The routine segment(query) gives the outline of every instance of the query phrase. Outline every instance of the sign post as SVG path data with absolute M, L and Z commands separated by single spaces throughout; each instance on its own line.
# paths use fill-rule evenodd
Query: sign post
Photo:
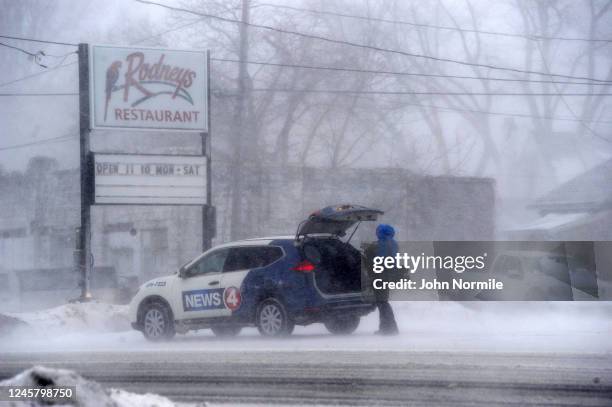
M 212 245 L 212 239 L 216 232 L 215 228 L 216 222 L 216 216 L 212 202 L 212 180 L 211 157 L 212 153 L 211 144 L 211 98 L 209 89 L 211 85 L 210 80 L 210 52 L 207 51 L 206 55 L 207 89 L 207 133 L 201 133 L 201 138 L 202 156 L 206 157 L 207 172 L 206 197 L 207 197 L 206 204 L 202 208 L 202 251 L 208 250 Z
M 91 298 L 90 287 L 89 287 L 92 264 L 91 260 L 91 200 L 92 178 L 90 160 L 90 125 L 89 84 L 90 80 L 89 75 L 89 49 L 88 44 L 81 43 L 78 47 L 79 67 L 79 104 L 80 152 L 80 194 L 81 198 L 80 211 L 80 215 L 81 225 L 78 231 L 78 242 L 77 246 L 78 268 L 80 270 L 81 278 L 80 282 L 81 294 L 79 300 L 85 301 Z

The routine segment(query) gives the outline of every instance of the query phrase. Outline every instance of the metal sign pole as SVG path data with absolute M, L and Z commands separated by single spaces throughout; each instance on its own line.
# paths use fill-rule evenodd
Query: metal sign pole
M 208 50 L 206 54 L 207 74 L 207 133 L 201 133 L 201 143 L 202 155 L 206 157 L 206 204 L 202 208 L 202 250 L 206 252 L 212 245 L 212 239 L 214 236 L 214 228 L 213 223 L 215 219 L 211 198 L 212 191 L 211 158 L 211 107 L 210 84 L 210 53 Z
M 90 159 L 90 115 L 89 92 L 89 51 L 88 44 L 81 43 L 78 47 L 79 65 L 79 110 L 80 114 L 79 118 L 80 128 L 80 167 L 81 211 L 81 226 L 79 230 L 78 243 L 79 254 L 78 258 L 81 275 L 80 285 L 81 287 L 81 293 L 80 300 L 85 301 L 91 299 L 90 286 L 90 281 L 91 269 L 93 265 L 91 259 L 91 220 L 92 182 L 93 182 Z

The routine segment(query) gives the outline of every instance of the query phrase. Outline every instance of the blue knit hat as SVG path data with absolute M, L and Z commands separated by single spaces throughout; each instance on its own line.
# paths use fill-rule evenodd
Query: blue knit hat
M 395 229 L 390 225 L 386 224 L 379 224 L 377 227 L 376 231 L 376 235 L 378 239 L 383 240 L 389 239 L 394 237 L 395 233 Z

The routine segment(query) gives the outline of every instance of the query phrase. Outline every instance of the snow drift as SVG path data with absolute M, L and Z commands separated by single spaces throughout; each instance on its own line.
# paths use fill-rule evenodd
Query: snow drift
M 87 407 L 175 407 L 180 406 L 165 397 L 153 394 L 137 394 L 118 389 L 106 389 L 96 382 L 88 380 L 70 370 L 53 369 L 40 366 L 36 366 L 0 383 L 0 386 L 25 386 L 29 387 L 52 386 L 62 387 L 67 386 L 73 386 L 77 388 L 73 399 L 62 404 L 55 405 Z M 40 407 L 49 405 L 49 403 L 41 400 L 30 402 L 8 402 L 8 406 L 19 407 L 23 406 Z M 179 405 L 188 406 L 183 404 Z
M 71 303 L 48 309 L 31 312 L 9 314 L 4 318 L 11 318 L 22 322 L 22 324 L 13 323 L 14 331 L 21 331 L 26 330 L 34 334 L 40 333 L 51 334 L 62 334 L 78 332 L 82 333 L 111 332 L 125 331 L 130 329 L 129 320 L 127 315 L 128 305 L 116 305 L 97 302 L 89 302 L 87 303 Z

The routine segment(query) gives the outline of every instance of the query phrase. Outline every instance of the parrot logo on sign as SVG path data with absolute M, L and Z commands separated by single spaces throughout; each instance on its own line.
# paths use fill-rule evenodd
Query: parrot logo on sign
M 104 120 L 106 121 L 107 117 L 108 107 L 112 94 L 115 89 L 115 86 L 119 78 L 119 71 L 122 65 L 122 61 L 116 61 L 111 64 L 107 70 L 106 74 L 105 91 L 105 101 Z

